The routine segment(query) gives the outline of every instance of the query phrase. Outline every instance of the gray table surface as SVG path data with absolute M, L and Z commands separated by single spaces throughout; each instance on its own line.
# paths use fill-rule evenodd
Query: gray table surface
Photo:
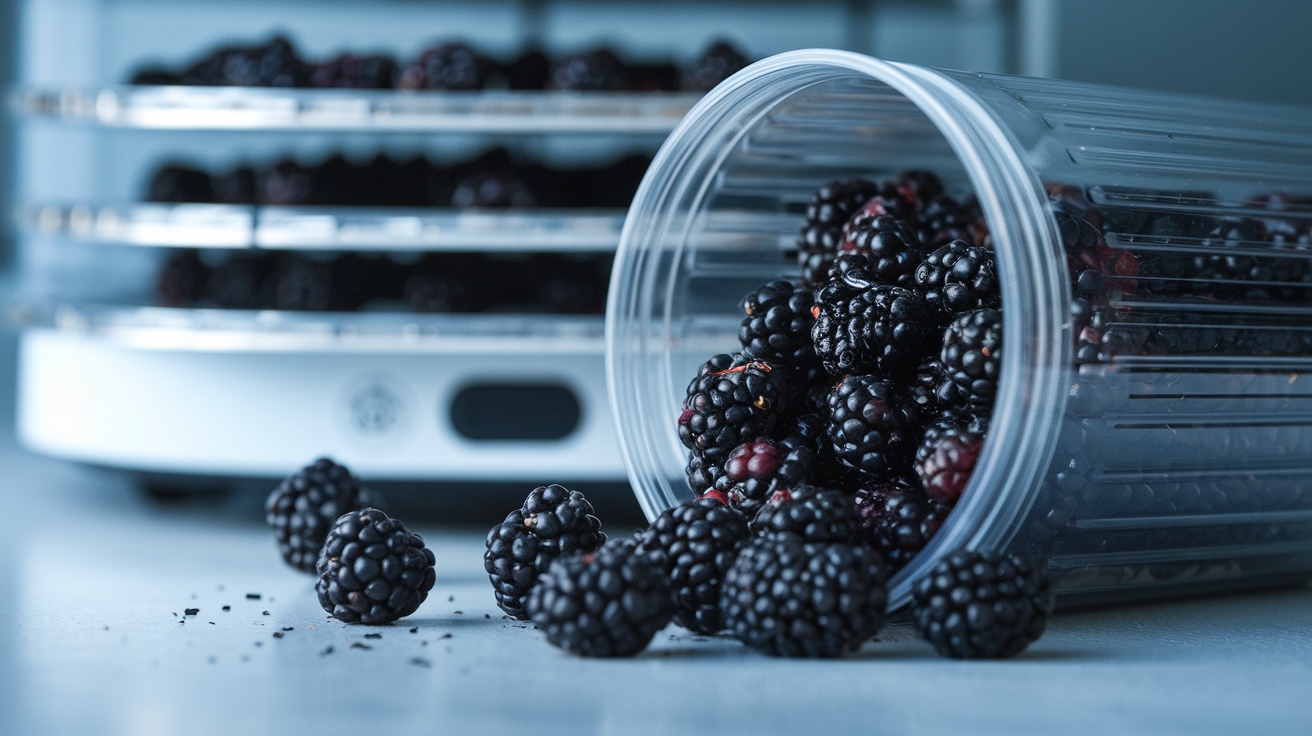
M 123 479 L 26 454 L 16 447 L 7 428 L 0 432 L 0 494 L 8 511 L 0 537 L 0 734 L 273 734 L 514 733 L 518 734 L 1089 733 L 1312 733 L 1312 589 L 1059 614 L 1042 640 L 1020 659 L 1002 662 L 958 662 L 939 659 L 905 627 L 890 627 L 856 657 L 842 661 L 785 661 L 755 655 L 728 639 L 697 637 L 671 626 L 642 657 L 616 662 L 572 658 L 548 646 L 530 626 L 502 618 L 481 568 L 482 530 L 419 526 L 438 558 L 435 592 L 411 619 L 390 627 L 347 626 L 327 618 L 315 600 L 311 579 L 281 566 L 253 499 L 163 505 L 148 503 Z M 12 347 L 0 340 L 0 377 L 12 362 Z M 0 415 L 13 410 L 4 396 Z

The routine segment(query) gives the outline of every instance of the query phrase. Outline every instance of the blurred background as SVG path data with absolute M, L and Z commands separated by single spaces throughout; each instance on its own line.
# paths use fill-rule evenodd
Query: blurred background
M 0 197 L 9 213 L 0 250 L 0 425 L 36 453 L 130 474 L 158 496 L 231 486 L 235 480 L 260 487 L 321 454 L 332 454 L 372 480 L 515 488 L 549 479 L 608 488 L 624 499 L 624 469 L 614 441 L 604 390 L 602 323 L 609 264 L 629 198 L 665 135 L 701 93 L 749 61 L 799 47 L 835 47 L 930 66 L 1064 78 L 1282 103 L 1312 104 L 1312 48 L 1305 40 L 1312 6 L 1292 0 L 1235 3 L 1222 0 L 904 0 L 629 2 L 530 0 L 467 3 L 414 0 L 27 0 L 0 7 L 0 78 L 11 92 L 11 113 L 0 126 Z

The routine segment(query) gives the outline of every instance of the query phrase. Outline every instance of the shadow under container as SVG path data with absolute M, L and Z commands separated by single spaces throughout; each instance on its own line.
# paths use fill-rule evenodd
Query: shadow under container
M 646 176 L 626 220 L 613 275 L 607 321 L 608 379 L 619 437 L 633 486 L 648 518 L 691 496 L 675 424 L 688 382 L 709 355 L 738 350 L 739 298 L 768 279 L 797 277 L 796 240 L 807 200 L 827 180 L 857 176 L 879 179 L 910 169 L 933 170 L 956 197 L 975 196 L 988 222 L 1001 280 L 1004 338 L 1000 380 L 986 443 L 962 499 L 930 545 L 891 580 L 890 606 L 906 604 L 913 583 L 952 549 L 1012 549 L 1048 560 L 1063 605 L 1286 584 L 1312 577 L 1312 110 L 1222 101 L 1050 80 L 935 70 L 832 50 L 788 52 L 750 66 L 705 97 L 668 139 Z

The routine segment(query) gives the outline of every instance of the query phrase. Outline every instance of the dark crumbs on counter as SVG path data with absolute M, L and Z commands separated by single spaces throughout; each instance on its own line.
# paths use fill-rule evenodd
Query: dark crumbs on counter
M 200 608 L 185 608 L 184 611 L 184 615 L 190 616 L 194 616 L 198 614 Z
M 439 639 L 452 639 L 453 637 L 454 636 L 450 633 L 446 633 L 439 637 Z
M 432 664 L 431 661 L 421 657 L 414 657 L 409 660 L 410 664 L 421 667 L 427 668 L 431 668 Z
M 249 600 L 260 600 L 262 597 L 260 593 L 247 593 L 245 597 Z
M 364 635 L 364 638 L 369 639 L 382 639 L 382 633 L 368 633 Z
M 353 649 L 371 650 L 373 648 L 369 645 L 359 642 L 352 642 L 351 647 Z
M 222 611 L 227 612 L 231 611 L 231 606 L 229 605 L 225 605 L 223 606 L 222 607 Z
M 282 631 L 286 632 L 287 631 L 293 631 L 295 627 L 282 627 Z
M 273 638 L 282 638 L 286 635 L 282 632 L 275 632 L 272 634 Z
M 320 656 L 326 656 L 334 652 L 334 647 L 330 645 L 320 652 Z
M 270 612 L 266 610 L 264 611 L 262 611 L 262 615 L 266 616 L 270 615 Z
M 417 626 L 409 629 L 409 633 L 418 633 L 419 628 Z

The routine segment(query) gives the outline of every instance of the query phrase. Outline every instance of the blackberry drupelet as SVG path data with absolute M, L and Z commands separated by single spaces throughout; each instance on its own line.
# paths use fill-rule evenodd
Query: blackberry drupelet
M 917 430 L 917 420 L 913 410 L 903 404 L 894 387 L 874 376 L 857 375 L 844 378 L 833 389 L 827 399 L 828 416 L 826 430 L 834 456 L 844 465 L 859 472 L 873 482 L 895 477 L 906 468 L 914 451 Z
M 554 484 L 540 487 L 531 492 L 521 508 L 510 513 L 503 522 L 490 530 L 486 539 L 485 568 L 493 585 L 498 606 L 509 615 L 519 619 L 528 619 L 524 601 L 538 578 L 558 557 L 579 552 L 592 552 L 599 548 L 606 540 L 592 506 L 581 493 Z
M 799 264 L 802 268 L 803 281 L 811 286 L 826 283 L 830 267 L 838 253 L 843 237 L 843 228 L 849 218 L 869 200 L 880 192 L 879 186 L 870 180 L 856 178 L 829 182 L 816 191 L 806 209 L 805 221 L 798 238 Z
M 959 551 L 943 559 L 931 573 L 918 581 L 914 588 L 913 620 L 920 633 L 941 655 L 956 658 L 1005 658 L 1018 654 L 1043 633 L 1054 602 L 1046 570 L 1017 555 Z
M 804 481 L 814 463 L 815 451 L 813 441 L 800 434 L 795 433 L 779 441 L 764 438 L 745 443 L 734 449 L 725 462 L 722 475 L 714 486 L 723 492 L 732 507 L 751 517 L 777 490 L 796 488 Z
M 915 270 L 915 287 L 941 325 L 957 314 L 983 308 L 998 309 L 1001 300 L 994 256 L 991 250 L 978 246 L 973 246 L 963 240 L 955 240 L 933 251 Z
M 842 490 L 803 485 L 794 489 L 777 491 L 757 512 L 749 524 L 754 532 L 761 535 L 790 536 L 807 543 L 854 543 L 858 521 L 855 507 L 850 496 Z
M 659 556 L 672 586 L 675 603 L 674 622 L 697 633 L 714 634 L 723 628 L 719 605 L 720 586 L 723 577 L 736 558 L 738 547 L 750 537 L 747 521 L 742 515 L 714 498 L 704 498 L 680 504 L 663 512 L 641 536 L 640 552 Z
M 982 309 L 961 314 L 951 321 L 944 333 L 940 357 L 945 379 L 939 394 L 947 408 L 953 408 L 975 412 L 986 411 L 993 406 L 1000 369 L 1002 342 L 1002 314 L 994 309 Z
M 915 285 L 915 273 L 924 256 L 924 249 L 918 236 L 905 220 L 893 216 L 865 214 L 864 209 L 847 222 L 844 228 L 840 251 L 844 253 L 854 253 L 867 256 L 871 278 L 878 283 L 909 288 Z
M 922 493 L 903 481 L 893 481 L 886 483 L 862 486 L 852 498 L 858 512 L 860 541 L 880 553 L 887 565 L 891 574 L 903 568 L 915 555 L 919 553 L 938 530 L 950 511 L 950 507 L 924 497 Z
M 868 268 L 868 259 L 859 255 L 843 255 L 835 265 L 836 276 L 816 290 L 812 334 L 815 352 L 831 375 L 838 376 L 849 373 L 880 373 L 891 377 L 913 370 L 929 352 L 939 334 L 923 299 L 918 294 L 900 287 L 877 284 Z
M 839 657 L 854 651 L 876 634 L 884 622 L 887 599 L 885 567 L 876 552 L 868 548 L 843 544 L 804 544 L 791 537 L 760 537 L 744 546 L 721 584 L 721 606 L 725 627 L 741 642 L 771 656 L 802 657 Z
M 981 450 L 985 436 L 984 421 L 976 418 L 947 413 L 928 425 L 915 457 L 914 467 L 928 498 L 951 506 L 959 499 L 972 473 Z
M 542 576 L 527 598 L 527 610 L 549 643 L 579 656 L 616 657 L 635 655 L 647 646 L 655 634 L 671 620 L 675 606 L 670 583 L 660 558 L 639 553 L 634 539 L 610 542 L 597 550 L 561 556 Z
M 267 524 L 273 529 L 280 552 L 287 563 L 303 572 L 314 572 L 320 551 L 335 521 L 345 513 L 359 509 L 360 481 L 345 467 L 327 458 L 320 458 L 284 480 L 270 493 L 265 504 Z
M 425 545 L 421 536 L 410 532 L 403 524 L 377 509 L 366 508 L 341 515 L 329 533 L 318 560 L 317 569 L 320 576 L 315 588 L 321 606 L 334 617 L 347 623 L 386 624 L 414 613 L 435 583 L 434 555 Z
M 915 410 L 919 416 L 929 416 L 939 409 L 939 397 L 938 393 L 943 381 L 942 365 L 937 356 L 924 359 L 917 368 L 914 376 L 906 386 L 905 399 L 909 406 Z
M 689 385 L 683 411 L 678 422 L 679 437 L 686 447 L 713 460 L 724 457 L 740 444 L 769 435 L 774 428 L 788 399 L 787 386 L 783 374 L 766 362 L 722 354 L 713 357 L 699 369 L 698 375 Z
M 418 90 L 478 90 L 485 86 L 488 74 L 492 66 L 491 62 L 463 43 L 444 43 L 423 51 L 419 57 L 401 70 L 398 83 L 399 89 Z
M 679 80 L 679 87 L 684 90 L 693 91 L 708 91 L 750 63 L 749 59 L 740 52 L 728 41 L 718 40 L 711 45 L 699 58 L 681 70 Z
M 811 343 L 811 329 L 814 319 L 811 309 L 814 303 L 811 291 L 787 280 L 776 280 L 768 283 L 756 289 L 743 298 L 739 305 L 746 315 L 739 329 L 739 338 L 744 354 L 767 362 L 793 372 L 802 371 L 819 364 Z
M 627 89 L 630 83 L 628 71 L 613 51 L 604 48 L 578 54 L 560 59 L 552 66 L 549 85 L 552 89 L 576 91 L 617 91 Z

